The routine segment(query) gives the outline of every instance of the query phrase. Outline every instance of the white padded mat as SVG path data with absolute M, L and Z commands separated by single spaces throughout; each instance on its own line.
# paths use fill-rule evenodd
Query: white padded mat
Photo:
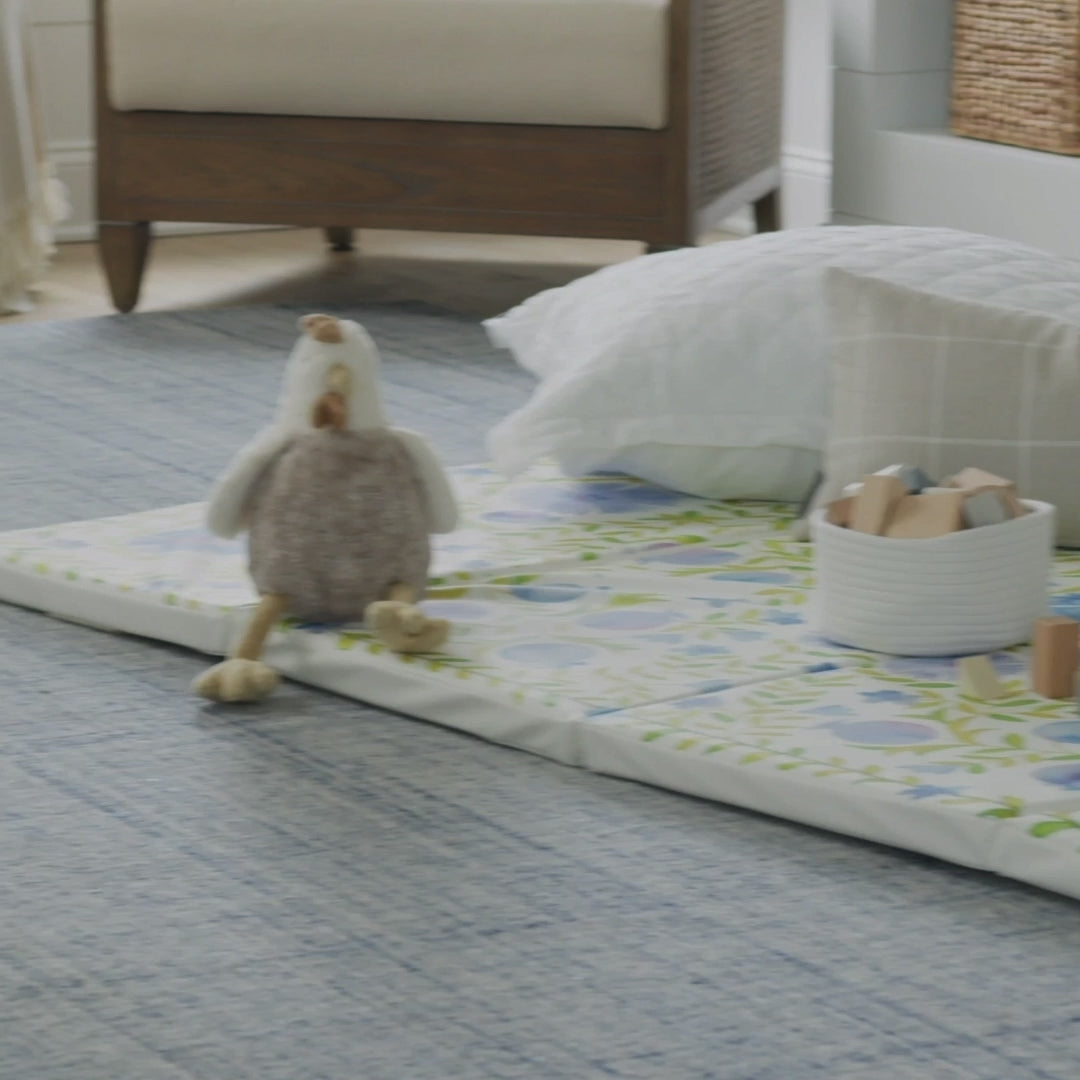
M 543 470 L 511 485 L 478 466 L 456 472 L 466 523 L 439 547 L 428 607 L 455 625 L 445 654 L 404 659 L 387 653 L 359 627 L 284 624 L 271 640 L 267 659 L 296 680 L 575 764 L 973 865 L 1080 897 L 1080 722 L 1074 702 L 1038 699 L 1028 688 L 1024 649 L 996 657 L 1011 696 L 991 703 L 963 698 L 948 660 L 905 660 L 860 653 L 824 642 L 806 622 L 812 585 L 811 548 L 784 539 L 788 518 L 774 506 L 707 503 L 613 476 L 570 482 Z M 0 536 L 0 598 L 72 619 L 222 655 L 241 632 L 254 597 L 246 577 L 242 545 L 217 542 L 201 528 L 201 506 L 186 506 Z M 1080 559 L 1072 553 L 1057 562 L 1057 610 L 1080 610 Z

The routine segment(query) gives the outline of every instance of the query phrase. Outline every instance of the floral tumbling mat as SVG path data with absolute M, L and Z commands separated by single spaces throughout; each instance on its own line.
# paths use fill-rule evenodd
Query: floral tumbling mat
M 996 655 L 995 663 L 1009 694 L 992 702 L 964 697 L 957 685 L 954 660 L 892 658 L 838 647 L 815 634 L 812 622 L 812 548 L 787 539 L 790 515 L 776 504 L 710 503 L 612 475 L 571 482 L 543 469 L 510 484 L 483 466 L 453 472 L 464 510 L 463 528 L 439 541 L 427 608 L 454 624 L 446 652 L 425 658 L 390 655 L 359 626 L 283 623 L 271 640 L 265 659 L 293 679 L 562 761 L 940 857 L 1080 897 L 1080 721 L 1074 701 L 1047 701 L 1029 691 L 1026 648 Z M 0 535 L 0 599 L 107 630 L 137 634 L 220 656 L 236 641 L 254 602 L 241 543 L 220 542 L 202 529 L 202 506 L 189 505 Z M 1079 553 L 1059 555 L 1055 573 L 1055 610 L 1080 614 Z

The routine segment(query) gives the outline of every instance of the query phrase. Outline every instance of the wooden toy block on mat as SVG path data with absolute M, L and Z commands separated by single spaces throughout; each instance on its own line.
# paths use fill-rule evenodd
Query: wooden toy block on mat
M 887 475 L 873 475 L 865 477 L 862 488 L 855 499 L 849 527 L 856 531 L 878 535 L 883 534 L 896 505 L 907 494 L 909 489 L 898 477 Z
M 943 482 L 942 486 L 947 487 L 974 490 L 989 488 L 1002 488 L 1015 490 L 1015 482 L 1001 477 L 979 468 L 967 467 Z
M 963 506 L 963 518 L 969 528 L 973 528 L 1005 523 L 1016 515 L 1006 498 L 1008 492 L 996 489 L 987 489 L 965 498 Z
M 831 524 L 847 528 L 850 522 L 855 502 L 854 497 L 846 497 L 830 502 L 826 508 L 826 520 Z
M 1032 686 L 1036 693 L 1048 698 L 1058 699 L 1072 696 L 1080 646 L 1080 622 L 1063 616 L 1039 618 L 1034 627 L 1031 674 Z
M 885 535 L 892 538 L 905 539 L 929 539 L 953 533 L 963 528 L 963 509 L 966 495 L 960 491 L 942 491 L 930 494 L 906 495 L 899 499 L 886 526 Z
M 999 679 L 990 657 L 985 655 L 963 657 L 959 662 L 960 686 L 963 695 L 983 700 L 992 700 L 1006 695 L 1005 688 Z
M 985 492 L 995 492 L 1005 505 L 1008 511 L 1009 519 L 1024 515 L 1027 511 L 1017 495 L 1015 482 L 978 468 L 968 467 L 943 482 L 944 487 L 966 490 L 970 498 L 974 498 Z M 980 524 L 998 523 L 992 521 L 980 521 Z

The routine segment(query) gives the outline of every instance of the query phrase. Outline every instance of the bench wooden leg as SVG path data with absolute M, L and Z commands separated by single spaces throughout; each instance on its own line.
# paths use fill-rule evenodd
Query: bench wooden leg
M 761 232 L 777 231 L 781 228 L 780 215 L 780 189 L 774 189 L 755 201 L 753 206 L 756 231 Z
M 122 313 L 130 312 L 137 305 L 151 240 L 150 222 L 113 223 L 99 223 L 98 230 L 98 250 L 114 306 Z
M 349 252 L 354 250 L 354 231 L 352 227 L 344 226 L 335 226 L 324 229 L 327 241 L 334 252 Z

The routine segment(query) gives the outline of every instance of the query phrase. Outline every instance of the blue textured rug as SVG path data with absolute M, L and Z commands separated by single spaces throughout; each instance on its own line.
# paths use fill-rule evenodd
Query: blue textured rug
M 205 660 L 163 646 L 106 635 L 0 607 L 0 1079 L 12 1080 L 1074 1080 L 1080 1066 L 1080 911 L 1073 902 L 976 873 L 567 768 L 295 686 L 242 712 L 200 707 L 186 690 Z M 297 312 L 257 309 L 0 327 L 0 529 L 198 500 L 228 457 L 268 416 Z M 486 427 L 525 397 L 529 384 L 468 320 L 409 308 L 356 310 L 383 348 L 388 405 L 396 421 L 428 433 L 450 463 L 480 457 Z

